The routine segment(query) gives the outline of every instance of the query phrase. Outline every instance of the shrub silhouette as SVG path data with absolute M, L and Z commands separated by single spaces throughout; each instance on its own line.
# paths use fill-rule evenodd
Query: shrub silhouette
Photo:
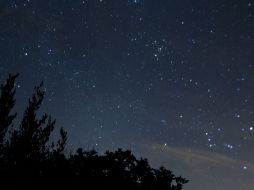
M 9 75 L 5 84 L 1 85 L 0 100 L 0 187 L 9 187 L 18 189 L 27 188 L 45 189 L 52 185 L 58 188 L 93 189 L 115 189 L 156 190 L 181 190 L 188 181 L 180 176 L 176 176 L 169 170 L 162 167 L 158 169 L 151 168 L 147 159 L 138 159 L 128 150 L 119 149 L 113 152 L 107 151 L 102 155 L 98 155 L 95 150 L 85 151 L 79 147 L 73 155 L 65 156 L 67 137 L 67 132 L 60 128 L 60 138 L 55 142 L 50 142 L 50 136 L 55 127 L 56 121 L 52 120 L 51 116 L 47 114 L 43 114 L 41 118 L 37 118 L 37 113 L 43 100 L 45 94 L 42 83 L 34 88 L 34 93 L 30 99 L 19 126 L 13 126 L 13 122 L 17 114 L 12 112 L 15 102 L 15 81 L 18 75 Z

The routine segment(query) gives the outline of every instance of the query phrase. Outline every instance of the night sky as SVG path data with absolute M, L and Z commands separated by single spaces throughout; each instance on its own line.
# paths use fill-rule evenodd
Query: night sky
M 136 155 L 148 158 L 153 166 L 158 168 L 161 164 L 191 181 L 183 189 L 190 190 L 251 190 L 254 186 L 254 1 L 248 0 L 102 0 L 0 0 L 0 82 L 3 83 L 9 73 L 20 73 L 17 83 L 17 100 L 16 109 L 21 117 L 34 86 L 44 80 L 46 95 L 41 111 L 51 114 L 57 121 L 57 126 L 66 128 L 69 135 L 68 147 L 73 150 L 77 147 L 94 148 L 100 152 L 118 148 L 131 149 Z

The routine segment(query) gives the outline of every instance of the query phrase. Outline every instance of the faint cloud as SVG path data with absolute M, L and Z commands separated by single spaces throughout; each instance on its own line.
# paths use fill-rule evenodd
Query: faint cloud
M 174 158 L 180 159 L 184 162 L 189 165 L 193 165 L 194 166 L 198 164 L 207 163 L 207 162 L 221 167 L 221 166 L 233 169 L 236 168 L 242 169 L 243 167 L 248 169 L 249 172 L 253 172 L 254 174 L 254 164 L 247 161 L 240 160 L 232 158 L 223 154 L 214 152 L 210 152 L 202 150 L 193 149 L 184 147 L 177 147 L 165 146 L 162 144 L 152 144 L 151 148 L 161 152 L 162 153 L 167 154 L 171 157 L 176 157 Z

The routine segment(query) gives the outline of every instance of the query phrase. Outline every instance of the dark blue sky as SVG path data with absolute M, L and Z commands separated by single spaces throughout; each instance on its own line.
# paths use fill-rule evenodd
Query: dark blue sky
M 254 187 L 254 129 L 254 3 L 250 0 L 157 0 L 25 0 L 0 0 L 0 82 L 4 81 L 9 73 L 20 73 L 17 83 L 18 93 L 16 110 L 23 112 L 28 97 L 32 94 L 33 86 L 43 80 L 46 88 L 46 96 L 42 109 L 57 119 L 58 127 L 62 126 L 69 131 L 69 148 L 80 146 L 87 148 L 95 148 L 99 151 L 121 147 L 131 149 L 139 156 L 147 157 L 154 166 L 163 165 L 191 180 L 186 186 L 186 190 L 202 189 L 211 190 L 215 189 L 248 190 Z

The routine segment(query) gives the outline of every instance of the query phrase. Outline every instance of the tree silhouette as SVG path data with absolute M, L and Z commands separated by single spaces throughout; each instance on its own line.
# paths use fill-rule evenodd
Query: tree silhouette
M 45 114 L 38 120 L 36 116 L 36 112 L 39 108 L 43 100 L 44 95 L 44 91 L 42 89 L 42 83 L 37 87 L 35 87 L 35 92 L 29 102 L 25 112 L 21 123 L 18 129 L 12 132 L 10 142 L 8 147 L 10 152 L 11 157 L 16 161 L 26 159 L 44 159 L 47 155 L 49 150 L 46 144 L 48 141 L 50 135 L 54 128 L 55 120 L 52 121 L 50 116 Z
M 5 85 L 2 84 L 0 88 L 0 93 L 1 91 L 0 98 L 0 152 L 2 153 L 4 144 L 4 138 L 8 129 L 9 126 L 11 125 L 17 114 L 11 114 L 12 108 L 14 107 L 15 103 L 15 101 L 14 96 L 16 91 L 14 85 L 15 85 L 15 81 L 18 75 L 9 75 Z M 3 156 L 2 154 L 0 155 Z
M 55 127 L 56 121 L 51 118 L 51 116 L 45 113 L 40 118 L 36 115 L 42 103 L 45 93 L 42 83 L 34 88 L 34 93 L 28 101 L 28 105 L 24 113 L 22 120 L 18 126 L 11 127 L 17 114 L 12 114 L 12 110 L 15 104 L 15 81 L 18 75 L 9 75 L 9 77 L 4 85 L 1 85 L 0 100 L 0 187 L 8 186 L 18 189 L 26 187 L 27 188 L 46 189 L 50 183 L 59 188 L 83 188 L 100 189 L 104 188 L 109 189 L 115 189 L 152 190 L 181 190 L 188 181 L 180 176 L 176 176 L 169 170 L 163 167 L 155 169 L 150 166 L 148 160 L 143 158 L 138 159 L 128 150 L 119 149 L 113 152 L 108 151 L 99 156 L 95 150 L 91 150 L 85 151 L 79 147 L 75 153 L 68 156 L 65 155 L 67 139 L 67 132 L 61 128 L 59 140 L 50 143 L 50 136 Z M 9 130 L 9 135 L 6 134 Z

